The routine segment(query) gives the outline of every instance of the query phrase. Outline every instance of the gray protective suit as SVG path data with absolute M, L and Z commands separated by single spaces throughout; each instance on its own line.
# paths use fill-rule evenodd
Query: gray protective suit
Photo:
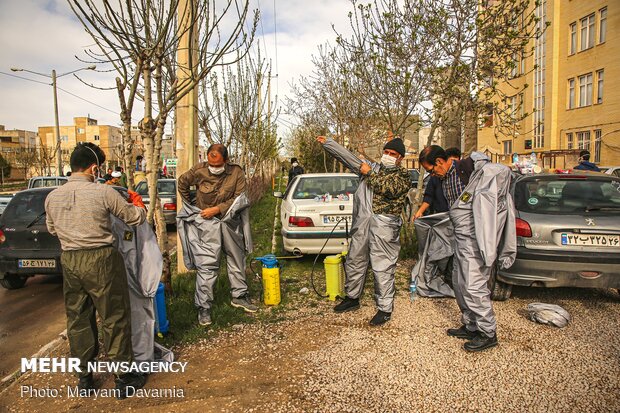
M 418 246 L 418 259 L 411 272 L 412 280 L 416 280 L 418 295 L 424 297 L 455 297 L 454 292 L 451 286 L 446 283 L 445 278 L 452 278 L 451 267 L 449 263 L 454 253 L 454 230 L 448 212 L 444 212 L 419 218 L 414 221 Z
M 375 299 L 379 310 L 390 313 L 393 311 L 393 305 L 395 290 L 395 277 L 396 264 L 400 250 L 400 231 L 402 224 L 402 220 L 400 216 L 373 214 L 372 205 L 373 191 L 363 177 L 354 195 L 351 231 L 351 241 L 345 265 L 346 280 L 345 285 L 345 293 L 351 298 L 355 299 L 360 297 L 363 290 L 369 262 L 375 276 Z M 352 172 L 361 176 L 359 171 L 362 161 L 329 137 L 323 145 L 324 149 Z M 369 163 L 374 172 L 378 172 L 380 168 L 380 163 Z
M 169 361 L 173 361 L 173 355 L 171 351 L 157 344 L 154 340 L 156 317 L 154 303 L 154 298 L 159 284 L 163 266 L 163 259 L 154 233 L 147 221 L 136 227 L 130 227 L 119 219 L 113 216 L 111 222 L 114 235 L 114 246 L 123 256 L 127 274 L 131 311 L 132 346 L 135 361 L 140 362 L 152 361 L 159 358 Z M 157 347 L 157 358 L 155 353 Z
M 237 197 L 223 218 L 204 219 L 200 215 L 200 209 L 185 202 L 177 215 L 177 229 L 182 245 L 184 262 L 187 268 L 197 270 L 195 304 L 199 308 L 210 309 L 214 298 L 214 287 L 219 271 L 222 249 L 227 256 L 227 271 L 231 286 L 232 297 L 237 298 L 246 294 L 248 289 L 245 274 L 247 254 L 252 253 L 252 244 L 249 215 L 250 202 L 245 193 Z
M 510 194 L 511 172 L 508 167 L 491 162 L 484 154 L 475 152 L 470 156 L 474 161 L 474 171 L 467 186 L 460 197 L 451 207 L 449 214 L 454 230 L 455 240 L 453 282 L 457 302 L 462 313 L 462 322 L 471 331 L 477 330 L 492 338 L 496 330 L 496 320 L 491 301 L 491 292 L 488 284 L 496 264 L 503 268 L 508 268 L 513 264 L 516 257 L 516 236 L 514 204 Z

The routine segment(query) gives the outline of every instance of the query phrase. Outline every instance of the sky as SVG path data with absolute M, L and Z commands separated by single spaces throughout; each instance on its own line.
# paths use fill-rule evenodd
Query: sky
M 8 129 L 23 129 L 37 132 L 38 126 L 50 126 L 54 124 L 53 101 L 51 78 L 23 71 L 14 73 L 10 68 L 18 67 L 50 76 L 53 69 L 60 75 L 89 65 L 79 61 L 76 56 L 85 57 L 83 49 L 93 46 L 93 41 L 73 14 L 66 0 L 0 0 L 0 123 Z M 258 26 L 256 44 L 260 44 L 262 55 L 271 60 L 277 77 L 272 82 L 272 93 L 277 94 L 279 102 L 285 102 L 284 97 L 290 93 L 290 84 L 300 77 L 312 71 L 311 56 L 316 53 L 318 46 L 328 41 L 333 43 L 336 37 L 332 24 L 340 32 L 348 32 L 348 13 L 351 8 L 350 0 L 251 0 L 251 8 L 261 10 L 261 20 Z M 60 125 L 71 125 L 74 117 L 88 116 L 98 120 L 99 124 L 117 125 L 121 122 L 118 113 L 118 98 L 114 91 L 96 90 L 85 85 L 71 74 L 57 78 Z M 102 87 L 113 86 L 113 76 L 109 73 L 99 73 L 92 71 L 81 71 L 80 76 L 86 81 Z M 291 116 L 282 115 L 279 124 L 279 133 L 284 136 L 295 121 Z M 140 113 L 134 110 L 134 119 L 139 119 Z M 14 76 L 30 79 L 29 81 Z

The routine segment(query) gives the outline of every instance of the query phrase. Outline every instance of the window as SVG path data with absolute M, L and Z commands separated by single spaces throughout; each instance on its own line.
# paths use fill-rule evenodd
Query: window
M 595 135 L 594 150 L 594 163 L 600 163 L 601 159 L 601 148 L 602 134 L 602 130 L 598 129 L 594 131 Z
M 78 128 L 77 132 L 80 134 L 84 134 L 85 132 L 84 128 Z
M 503 154 L 509 155 L 512 154 L 512 140 L 505 140 L 507 141 L 503 141 Z
M 579 107 L 588 106 L 592 104 L 592 73 L 585 75 L 579 77 Z
M 581 38 L 580 51 L 588 49 L 594 46 L 594 36 L 595 14 L 590 15 L 580 20 L 581 28 Z
M 587 131 L 583 132 L 577 132 L 577 149 L 584 150 L 590 150 L 590 131 Z
M 570 41 L 569 50 L 569 55 L 572 55 L 576 53 L 577 49 L 577 24 L 578 23 L 574 22 L 570 24 L 569 29 L 569 33 L 570 33 L 569 37 Z
M 597 103 L 599 104 L 603 102 L 603 88 L 604 74 L 604 70 L 601 70 L 597 71 Z
M 569 91 L 568 96 L 568 109 L 573 109 L 575 106 L 575 79 L 571 77 L 568 82 Z
M 604 43 L 606 39 L 606 32 L 607 12 L 607 8 L 605 7 L 599 11 L 600 18 L 599 27 L 599 43 Z
M 518 106 L 517 105 L 517 96 L 512 96 L 507 99 L 508 108 L 511 119 L 515 119 L 517 115 Z
M 516 78 L 519 74 L 519 66 L 520 68 L 519 59 L 519 55 L 516 51 L 514 54 L 513 52 L 510 70 L 510 74 L 511 78 Z
M 94 139 L 95 141 L 99 141 L 100 140 L 100 136 L 98 135 L 94 135 Z
M 573 133 L 567 133 L 567 149 L 570 150 L 574 149 Z
M 61 141 L 67 143 L 68 143 L 68 137 L 67 135 L 63 135 L 62 137 L 61 135 Z
M 485 106 L 486 110 L 484 116 L 483 127 L 489 127 L 493 126 L 494 116 L 494 108 L 493 104 L 488 104 Z
M 519 114 L 521 119 L 524 119 L 525 115 L 524 100 L 524 95 L 525 94 L 521 93 L 519 95 Z

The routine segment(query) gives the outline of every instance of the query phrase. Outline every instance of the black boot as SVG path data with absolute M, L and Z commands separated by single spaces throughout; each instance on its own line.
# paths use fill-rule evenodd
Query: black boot
M 379 326 L 384 324 L 388 322 L 391 318 L 391 313 L 385 312 L 378 310 L 374 317 L 370 320 L 369 324 L 372 326 Z
M 471 331 L 467 329 L 465 325 L 463 325 L 459 328 L 454 329 L 448 329 L 447 331 L 447 335 L 450 336 L 462 339 L 472 340 L 476 337 L 477 333 L 477 331 Z
M 334 311 L 337 313 L 343 313 L 345 312 L 358 310 L 360 307 L 359 303 L 359 299 L 353 299 L 347 296 L 339 303 L 339 304 L 334 307 Z
M 467 341 L 464 345 L 464 350 L 471 352 L 478 352 L 498 345 L 498 341 L 495 333 L 492 337 L 489 337 L 484 334 L 480 332 L 471 341 Z
M 146 382 L 146 376 L 141 374 L 128 373 L 123 375 L 116 378 L 115 383 L 116 390 L 118 390 L 117 399 L 121 400 L 127 398 L 128 394 L 128 390 L 132 391 L 132 392 L 143 387 Z M 131 387 L 133 389 L 128 389 Z

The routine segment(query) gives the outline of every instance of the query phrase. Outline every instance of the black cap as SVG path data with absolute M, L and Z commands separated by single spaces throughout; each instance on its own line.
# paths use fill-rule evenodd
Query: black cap
M 298 161 L 297 158 L 293 157 L 292 159 L 291 157 L 291 163 L 294 163 Z
M 584 159 L 585 160 L 589 160 L 590 156 L 590 152 L 587 150 L 583 150 L 579 153 L 579 157 Z
M 397 152 L 402 156 L 404 157 L 406 152 L 406 150 L 403 142 L 401 138 L 394 138 L 386 143 L 383 148 L 385 151 L 385 149 L 389 149 L 393 150 Z

